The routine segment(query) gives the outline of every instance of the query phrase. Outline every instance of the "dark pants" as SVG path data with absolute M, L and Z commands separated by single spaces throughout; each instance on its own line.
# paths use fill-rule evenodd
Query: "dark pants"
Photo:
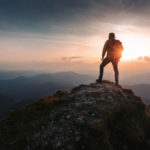
M 114 59 L 107 57 L 103 60 L 103 61 L 100 66 L 100 74 L 99 79 L 102 80 L 103 76 L 104 67 L 109 63 L 111 62 L 113 66 L 115 74 L 115 83 L 118 84 L 119 77 L 118 64 L 118 59 Z

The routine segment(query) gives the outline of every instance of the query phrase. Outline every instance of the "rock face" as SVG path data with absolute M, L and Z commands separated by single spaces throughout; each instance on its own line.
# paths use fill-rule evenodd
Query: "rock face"
M 3 150 L 70 150 L 150 150 L 150 124 L 149 113 L 147 107 L 139 97 L 135 96 L 131 90 L 121 88 L 106 80 L 103 84 L 97 84 L 81 85 L 75 88 L 69 93 L 65 91 L 59 91 L 51 96 L 43 98 L 22 109 L 11 112 L 9 117 L 0 122 L 0 149 Z

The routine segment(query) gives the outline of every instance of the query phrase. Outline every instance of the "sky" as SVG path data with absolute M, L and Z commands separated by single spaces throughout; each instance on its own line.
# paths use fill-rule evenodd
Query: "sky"
M 138 72 L 145 67 L 144 73 L 150 68 L 150 44 L 149 40 L 150 32 L 150 0 L 73 0 L 1 0 L 0 3 L 0 69 L 39 70 L 45 70 L 53 72 L 58 71 L 65 71 L 70 70 L 89 73 L 98 69 L 100 61 L 102 50 L 104 43 L 107 39 L 110 32 L 116 33 L 116 38 L 122 41 L 124 48 L 123 56 L 120 65 L 125 70 L 133 65 Z

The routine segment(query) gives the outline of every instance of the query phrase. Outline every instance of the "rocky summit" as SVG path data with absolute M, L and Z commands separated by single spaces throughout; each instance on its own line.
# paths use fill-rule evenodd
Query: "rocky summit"
M 15 110 L 10 113 L 9 117 L 0 122 L 0 150 L 150 150 L 150 126 L 149 109 L 147 105 L 142 101 L 140 97 L 135 96 L 131 90 L 120 87 L 109 81 L 105 81 L 101 84 L 92 83 L 87 85 L 81 85 L 72 89 L 69 93 L 65 91 L 59 91 L 52 95 L 41 99 L 29 105 L 24 108 Z

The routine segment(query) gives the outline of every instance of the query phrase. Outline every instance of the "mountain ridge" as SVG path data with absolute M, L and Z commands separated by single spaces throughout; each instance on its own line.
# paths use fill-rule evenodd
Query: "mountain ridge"
M 58 91 L 52 95 L 41 99 L 29 105 L 23 109 L 19 109 L 12 112 L 9 117 L 0 122 L 0 149 L 7 150 L 14 150 L 18 149 L 27 150 L 37 150 L 35 149 L 46 150 L 50 149 L 53 150 L 85 150 L 95 150 L 99 149 L 106 150 L 113 150 L 111 149 L 120 150 L 141 150 L 139 149 L 148 150 L 150 147 L 150 121 L 148 108 L 141 99 L 140 97 L 135 96 L 133 92 L 129 89 L 124 89 L 115 85 L 114 83 L 108 81 L 104 81 L 103 84 L 97 84 L 93 83 L 86 85 L 81 85 L 72 89 L 69 93 L 66 91 Z

